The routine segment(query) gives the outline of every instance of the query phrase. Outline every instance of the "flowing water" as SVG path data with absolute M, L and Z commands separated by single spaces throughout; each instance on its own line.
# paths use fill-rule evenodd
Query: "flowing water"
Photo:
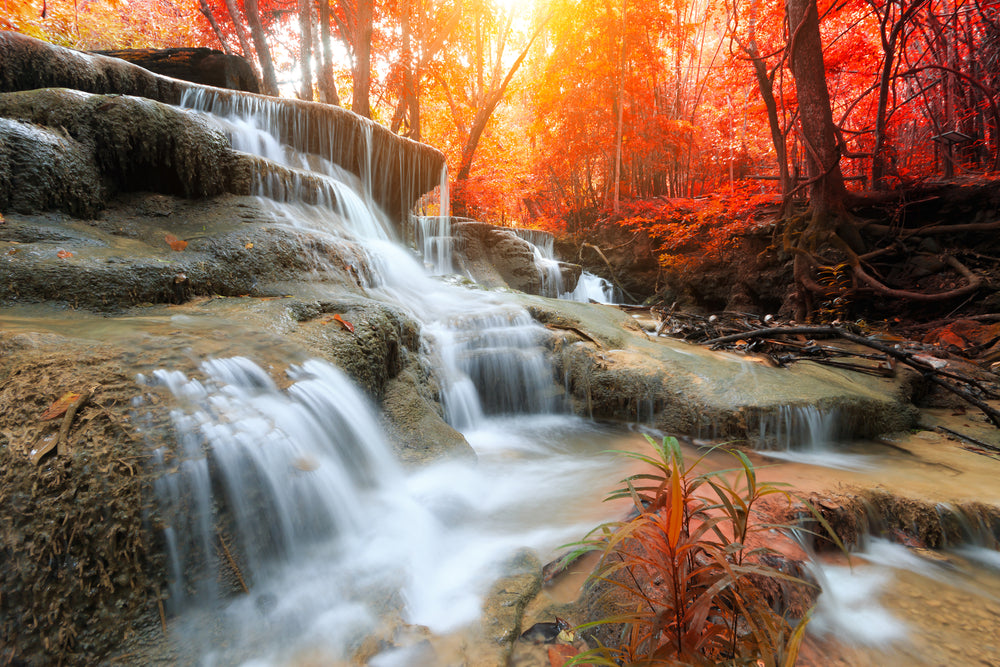
M 641 438 L 569 415 L 547 355 L 551 335 L 520 308 L 498 295 L 451 286 L 432 276 L 451 272 L 447 213 L 417 221 L 414 234 L 421 257 L 397 242 L 393 228 L 372 202 L 373 175 L 353 176 L 335 165 L 329 155 L 301 152 L 267 107 L 228 105 L 222 99 L 187 100 L 224 127 L 240 150 L 256 153 L 287 171 L 263 170 L 255 186 L 282 225 L 321 237 L 343 250 L 367 295 L 401 308 L 421 324 L 423 348 L 437 374 L 447 419 L 477 451 L 479 463 L 445 462 L 406 472 L 392 459 L 372 406 L 338 369 L 316 359 L 290 366 L 286 380 L 277 383 L 253 360 L 232 355 L 203 360 L 198 378 L 167 368 L 145 375 L 142 382 L 167 389 L 176 399 L 171 418 L 180 447 L 152 452 L 163 473 L 157 485 L 171 575 L 170 603 L 178 645 L 187 659 L 207 665 L 329 664 L 349 658 L 361 637 L 377 629 L 387 615 L 446 634 L 474 621 L 499 564 L 519 547 L 531 547 L 545 558 L 625 508 L 600 503 L 605 491 L 630 470 L 624 460 L 605 451 L 634 447 Z M 817 615 L 817 633 L 852 634 L 847 640 L 884 646 L 908 640 L 911 630 L 882 605 L 867 606 L 890 579 L 876 544 L 867 549 L 867 579 L 844 574 L 835 563 L 816 570 L 829 586 Z M 807 464 L 830 464 L 838 447 L 837 415 L 810 408 L 791 408 L 761 426 L 761 441 L 803 466 L 802 445 L 815 455 Z M 606 285 L 587 277 L 571 298 L 613 300 Z M 540 271 L 548 271 L 555 262 L 543 237 L 532 238 Z M 962 558 L 995 568 L 995 551 L 977 546 Z M 545 284 L 554 297 L 563 293 L 555 272 Z M 859 472 L 872 462 L 850 459 L 842 468 Z M 247 595 L 221 596 L 220 587 L 248 589 Z M 323 271 L 326 258 L 315 257 L 316 271 Z M 239 569 L 229 561 L 235 551 L 241 560 Z M 219 523 L 231 542 L 220 542 Z M 906 561 L 903 570 L 924 576 Z

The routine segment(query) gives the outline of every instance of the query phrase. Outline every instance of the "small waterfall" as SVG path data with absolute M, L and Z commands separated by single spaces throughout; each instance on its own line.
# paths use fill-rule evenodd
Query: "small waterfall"
M 449 380 L 442 399 L 449 423 L 461 430 L 478 424 L 484 415 L 525 414 L 549 414 L 567 408 L 557 397 L 552 365 L 548 355 L 549 332 L 535 322 L 524 310 L 514 308 L 459 317 L 427 327 L 426 333 L 439 353 L 440 368 Z
M 835 441 L 839 434 L 843 419 L 837 410 L 825 410 L 813 405 L 784 405 L 774 414 L 762 416 L 760 420 L 758 447 L 786 451 L 794 449 L 815 450 L 824 448 Z
M 810 405 L 783 405 L 775 413 L 760 415 L 756 447 L 769 457 L 847 470 L 859 470 L 871 468 L 872 464 L 866 456 L 839 451 L 838 441 L 849 437 L 852 432 L 850 417 L 839 410 Z
M 163 515 L 171 564 L 171 603 L 176 607 L 212 602 L 217 596 L 220 563 L 215 551 L 224 540 L 218 526 L 229 524 L 234 549 L 246 560 L 249 577 L 255 579 L 267 573 L 277 563 L 286 562 L 310 544 L 356 532 L 371 519 L 364 498 L 370 490 L 400 476 L 398 465 L 385 446 L 372 406 L 340 371 L 323 362 L 310 361 L 287 371 L 294 384 L 280 392 L 267 374 L 247 359 L 238 358 L 209 360 L 199 366 L 206 380 L 191 379 L 176 371 L 156 371 L 146 383 L 168 387 L 180 404 L 171 414 L 180 447 L 173 455 L 159 449 L 153 454 L 163 470 L 156 487 Z
M 446 216 L 413 216 L 411 220 L 413 231 L 414 245 L 420 252 L 426 267 L 431 275 L 444 275 L 454 273 L 453 258 L 454 241 L 451 230 L 451 218 Z
M 619 291 L 612 283 L 605 279 L 589 272 L 583 270 L 574 291 L 561 294 L 559 298 L 586 303 L 595 302 L 609 304 L 615 304 L 624 302 Z

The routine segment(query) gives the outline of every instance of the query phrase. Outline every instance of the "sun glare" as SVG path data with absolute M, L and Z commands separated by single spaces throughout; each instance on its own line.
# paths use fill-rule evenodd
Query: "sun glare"
M 500 8 L 505 13 L 513 13 L 516 19 L 530 19 L 533 12 L 537 4 L 545 0 L 493 0 L 496 6 Z

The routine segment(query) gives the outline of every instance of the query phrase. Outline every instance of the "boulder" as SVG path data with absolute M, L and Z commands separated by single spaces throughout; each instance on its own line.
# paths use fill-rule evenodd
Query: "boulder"
M 253 68 L 245 58 L 206 48 L 171 48 L 167 49 L 130 49 L 95 51 L 96 54 L 122 59 L 155 73 L 199 84 L 253 93 L 260 93 L 260 86 Z
M 517 230 L 475 221 L 453 222 L 452 231 L 456 241 L 457 265 L 482 285 L 493 288 L 506 287 L 536 295 L 557 296 L 551 292 L 547 267 L 540 266 L 536 259 L 534 245 L 519 234 Z M 562 292 L 571 291 L 575 288 L 582 270 L 580 266 L 559 261 L 558 266 L 559 280 L 562 284 Z
M 46 43 L 18 33 L 0 31 L 0 93 L 48 88 L 68 88 L 101 95 L 129 95 L 175 105 L 185 99 L 201 108 L 225 112 L 255 114 L 276 123 L 283 133 L 281 139 L 300 151 L 316 154 L 339 165 L 368 182 L 373 174 L 379 174 L 377 181 L 368 183 L 373 198 L 396 224 L 400 224 L 421 195 L 439 185 L 445 156 L 434 148 L 396 135 L 381 125 L 337 106 L 289 99 L 280 99 L 204 86 L 160 75 L 117 58 L 82 52 Z M 0 169 L 4 159 L 0 155 Z

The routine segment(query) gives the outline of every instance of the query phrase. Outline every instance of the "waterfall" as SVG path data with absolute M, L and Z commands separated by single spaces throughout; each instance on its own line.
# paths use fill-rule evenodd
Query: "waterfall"
M 758 436 L 755 444 L 767 457 L 847 470 L 862 470 L 871 468 L 875 465 L 868 456 L 844 451 L 840 441 L 852 434 L 851 417 L 839 410 L 823 408 L 815 405 L 782 405 L 776 412 L 759 416 Z
M 177 404 L 170 413 L 179 444 L 174 450 L 163 445 L 152 453 L 160 472 L 155 488 L 169 564 L 169 610 L 178 616 L 173 630 L 183 661 L 211 665 L 294 665 L 305 656 L 322 665 L 348 659 L 360 639 L 376 631 L 386 612 L 445 633 L 477 618 L 481 597 L 501 559 L 523 545 L 548 550 L 577 538 L 609 511 L 600 501 L 604 484 L 623 472 L 622 461 L 604 451 L 617 447 L 610 433 L 574 417 L 536 423 L 522 419 L 476 432 L 479 465 L 445 461 L 408 475 L 399 468 L 380 431 L 374 407 L 337 368 L 316 359 L 287 368 L 290 385 L 282 390 L 264 370 L 246 358 L 203 361 L 199 378 L 163 369 L 140 379 L 147 387 L 169 390 Z M 574 512 L 539 513 L 541 507 L 574 507 Z M 559 438 L 583 438 L 577 447 L 560 447 Z M 407 662 L 416 665 L 438 665 L 433 659 Z
M 559 296 L 562 298 L 585 303 L 594 302 L 609 304 L 623 303 L 623 300 L 618 289 L 607 280 L 589 272 L 583 271 L 574 290 Z
M 422 353 L 430 356 L 447 420 L 484 448 L 479 468 L 444 463 L 421 475 L 409 476 L 399 470 L 378 427 L 374 409 L 338 370 L 316 359 L 287 369 L 290 386 L 283 389 L 248 358 L 210 359 L 199 365 L 200 378 L 163 368 L 142 381 L 169 390 L 177 404 L 171 413 L 178 444 L 152 453 L 161 472 L 156 487 L 170 572 L 170 609 L 182 618 L 182 634 L 206 663 L 225 645 L 223 663 L 237 662 L 270 646 L 321 644 L 341 656 L 350 638 L 371 631 L 379 612 L 370 605 L 391 590 L 402 591 L 406 617 L 444 630 L 475 618 L 491 568 L 514 548 L 538 543 L 548 549 L 575 538 L 590 522 L 566 516 L 573 528 L 551 529 L 549 518 L 535 516 L 536 529 L 487 518 L 489 513 L 555 494 L 561 503 L 567 492 L 591 496 L 592 481 L 572 482 L 575 469 L 590 476 L 608 465 L 572 460 L 560 466 L 560 484 L 548 479 L 553 471 L 529 458 L 514 475 L 490 473 L 489 452 L 499 432 L 507 442 L 544 415 L 568 412 L 550 360 L 552 334 L 501 295 L 472 291 L 433 279 L 411 251 L 396 241 L 394 229 L 375 201 L 371 161 L 359 157 L 351 171 L 337 166 L 352 149 L 321 129 L 305 127 L 266 100 L 199 93 L 185 97 L 185 104 L 223 128 L 236 148 L 259 156 L 254 192 L 277 222 L 297 233 L 316 236 L 343 254 L 336 260 L 317 252 L 316 269 L 348 264 L 366 295 L 405 312 L 421 325 Z M 441 217 L 427 222 L 420 245 L 433 273 L 451 270 L 446 194 Z M 251 593 L 225 605 L 220 629 L 207 630 L 197 618 L 233 592 L 232 579 L 237 570 Z M 561 430 L 593 428 L 565 415 L 557 418 Z M 370 133 L 362 133 L 369 152 L 380 150 Z M 469 511 L 469 524 L 455 521 L 456 512 Z M 434 509 L 442 507 L 449 520 L 446 528 Z M 520 422 L 491 425 L 516 414 Z M 265 662 L 287 662 L 286 654 Z

